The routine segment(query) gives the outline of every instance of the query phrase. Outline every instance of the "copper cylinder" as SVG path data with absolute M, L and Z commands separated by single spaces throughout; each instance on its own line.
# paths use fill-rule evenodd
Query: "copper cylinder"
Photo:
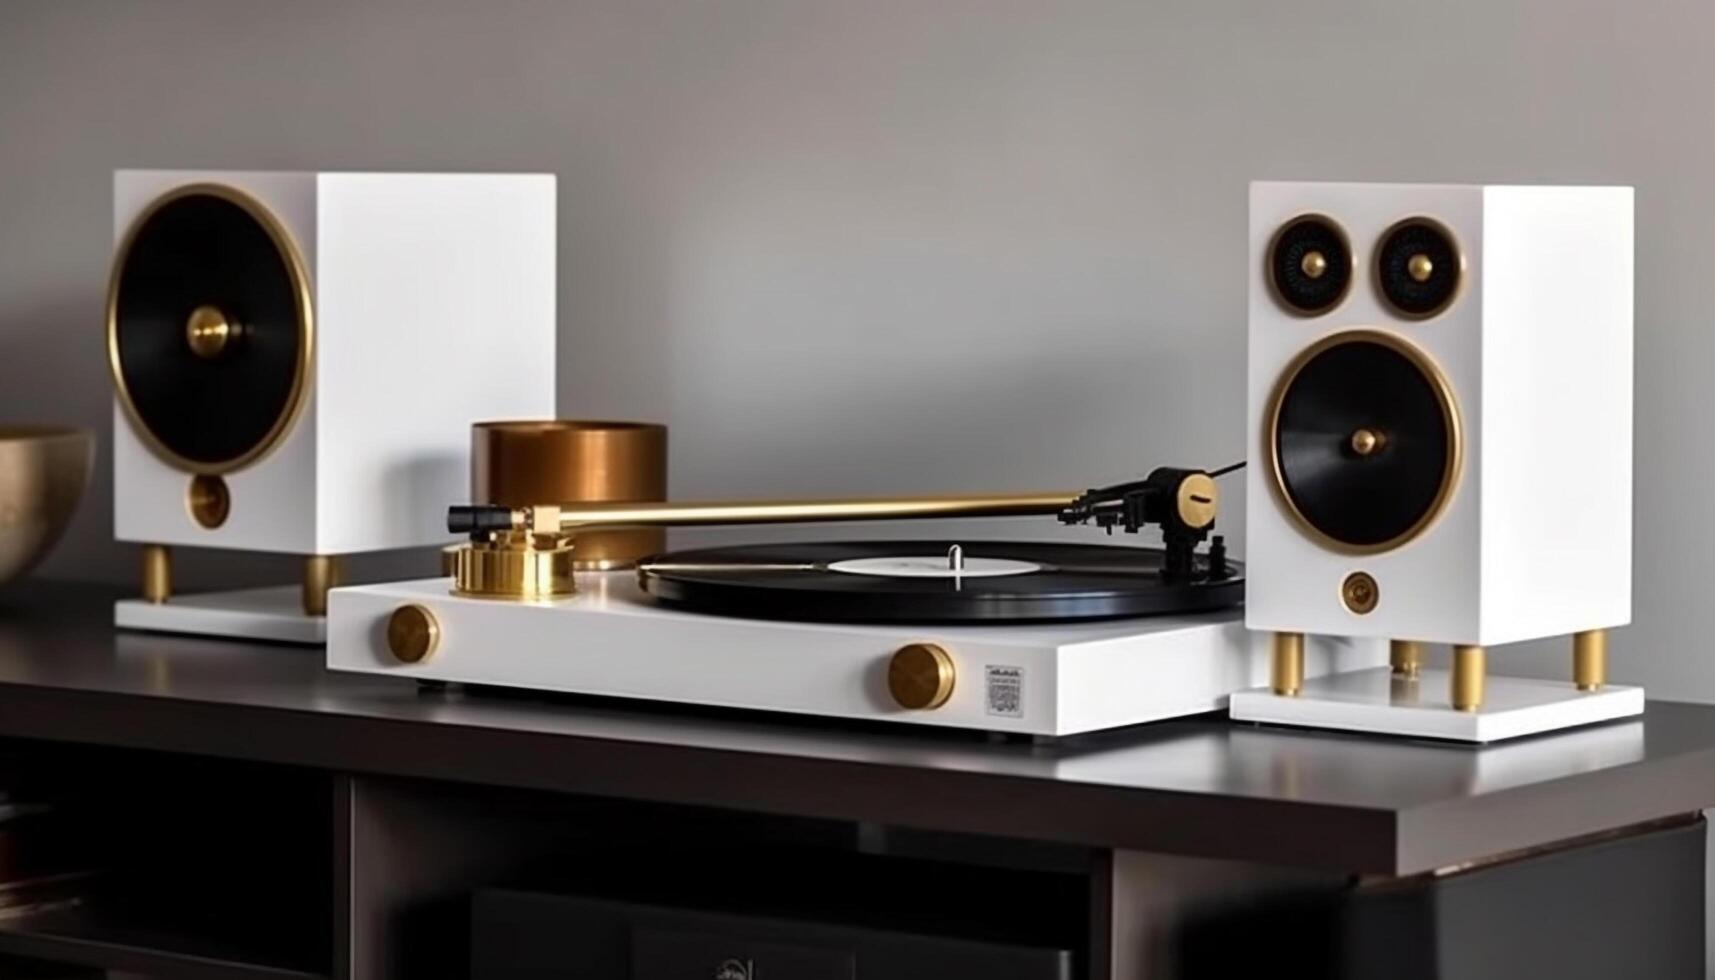
M 531 505 L 603 502 L 661 502 L 667 498 L 667 429 L 657 424 L 616 421 L 549 420 L 480 422 L 472 426 L 472 502 L 518 507 Z M 575 555 L 577 568 L 621 568 L 665 549 L 665 528 L 639 528 L 584 532 L 577 535 Z

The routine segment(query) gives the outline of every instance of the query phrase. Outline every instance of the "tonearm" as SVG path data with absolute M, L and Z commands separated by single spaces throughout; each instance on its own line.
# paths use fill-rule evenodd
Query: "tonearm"
M 578 532 L 595 528 L 651 526 L 691 526 L 1035 516 L 1055 515 L 1063 524 L 1092 524 L 1110 531 L 1117 526 L 1134 533 L 1152 524 L 1161 526 L 1166 554 L 1162 575 L 1175 580 L 1222 579 L 1229 576 L 1222 539 L 1216 535 L 1204 564 L 1196 563 L 1194 549 L 1210 535 L 1218 510 L 1218 491 L 1212 474 L 1203 470 L 1162 467 L 1143 480 L 1085 491 L 887 498 L 686 503 L 600 503 L 544 504 L 521 507 L 494 505 L 457 505 L 448 509 L 448 530 L 471 537 L 454 557 L 455 588 L 461 593 L 532 598 L 572 593 L 575 539 Z

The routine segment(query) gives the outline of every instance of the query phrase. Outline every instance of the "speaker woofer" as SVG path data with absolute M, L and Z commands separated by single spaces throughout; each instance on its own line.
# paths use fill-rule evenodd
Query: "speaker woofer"
M 181 470 L 210 475 L 229 473 L 259 459 L 282 440 L 302 404 L 311 362 L 313 323 L 309 286 L 302 259 L 284 228 L 258 201 L 232 187 L 198 183 L 175 189 L 152 202 L 132 225 L 116 254 L 108 293 L 107 334 L 110 365 L 119 402 L 139 437 L 163 460 Z
M 1351 330 L 1326 337 L 1301 353 L 1283 374 L 1271 397 L 1266 449 L 1277 491 L 1290 514 L 1308 534 L 1328 547 L 1347 553 L 1376 553 L 1401 546 L 1419 536 L 1449 504 L 1461 467 L 1462 437 L 1456 403 L 1446 379 L 1426 354 L 1395 335 L 1373 330 Z
M 1265 257 L 1265 272 L 1274 295 L 1286 309 L 1298 315 L 1315 316 L 1336 308 L 1349 292 L 1353 277 L 1353 254 L 1343 229 L 1329 217 L 1316 214 L 1298 216 L 1281 227 L 1272 238 Z
M 1457 296 L 1463 279 L 1464 257 L 1452 232 L 1437 221 L 1424 217 L 1411 217 L 1396 223 L 1381 236 L 1376 253 L 1376 283 L 1385 303 L 1403 316 L 1414 319 L 1429 318 L 1445 310 Z

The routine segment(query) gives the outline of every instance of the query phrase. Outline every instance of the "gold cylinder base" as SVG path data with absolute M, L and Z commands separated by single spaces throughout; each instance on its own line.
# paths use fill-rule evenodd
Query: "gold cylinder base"
M 1451 676 L 1451 701 L 1454 708 L 1461 711 L 1476 711 L 1482 704 L 1484 697 L 1486 658 L 1484 647 L 1475 645 L 1456 645 L 1453 649 L 1453 662 Z
M 1285 696 L 1296 696 L 1301 692 L 1304 675 L 1304 635 L 1300 633 L 1275 633 L 1273 637 L 1271 673 L 1271 686 L 1275 694 Z
M 547 547 L 540 547 L 521 531 L 501 536 L 496 541 L 462 546 L 452 552 L 454 591 L 459 594 L 480 597 L 527 600 L 569 595 L 576 591 L 575 579 L 574 544 L 560 538 Z
M 339 556 L 323 555 L 313 555 L 306 558 L 302 586 L 301 604 L 305 616 L 322 617 L 326 615 L 328 590 L 342 583 L 343 566 Z
M 1599 629 L 1575 633 L 1573 639 L 1573 672 L 1575 685 L 1579 691 L 1598 691 L 1606 684 L 1607 631 Z
M 141 554 L 141 586 L 142 598 L 149 602 L 158 604 L 167 602 L 172 593 L 171 550 L 165 545 L 148 544 L 143 546 Z
M 615 421 L 548 420 L 483 422 L 472 426 L 471 487 L 473 502 L 516 507 L 550 504 L 662 502 L 667 495 L 667 429 L 657 424 Z M 651 527 L 579 532 L 576 563 L 578 569 L 626 568 L 642 558 L 665 550 L 665 528 Z
M 1403 640 L 1392 640 L 1390 644 L 1390 664 L 1394 676 L 1401 678 L 1418 678 L 1421 669 L 1422 659 L 1422 645 L 1415 641 Z

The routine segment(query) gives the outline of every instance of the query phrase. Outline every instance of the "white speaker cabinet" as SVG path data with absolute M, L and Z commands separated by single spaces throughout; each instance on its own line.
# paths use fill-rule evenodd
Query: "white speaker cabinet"
M 556 201 L 554 176 L 532 174 L 285 173 L 120 170 L 114 180 L 115 251 L 108 297 L 108 348 L 114 383 L 115 537 L 143 544 L 144 595 L 116 607 L 119 626 L 321 642 L 327 587 L 338 580 L 338 555 L 446 542 L 445 508 L 468 495 L 469 424 L 493 418 L 550 417 L 554 414 Z M 200 596 L 171 595 L 170 545 L 305 555 L 303 586 Z
M 1643 692 L 1605 683 L 1605 630 L 1628 623 L 1631 613 L 1633 195 L 1630 188 L 1588 187 L 1256 183 L 1250 187 L 1248 429 L 1254 459 L 1247 476 L 1247 626 L 1276 634 L 1276 675 L 1270 688 L 1234 696 L 1234 718 L 1482 741 L 1638 713 Z M 1305 633 L 1394 640 L 1393 674 L 1305 683 L 1294 665 Z M 1574 636 L 1574 682 L 1548 685 L 1485 676 L 1485 647 L 1559 635 Z M 1453 670 L 1430 676 L 1419 667 L 1422 643 L 1453 645 Z

